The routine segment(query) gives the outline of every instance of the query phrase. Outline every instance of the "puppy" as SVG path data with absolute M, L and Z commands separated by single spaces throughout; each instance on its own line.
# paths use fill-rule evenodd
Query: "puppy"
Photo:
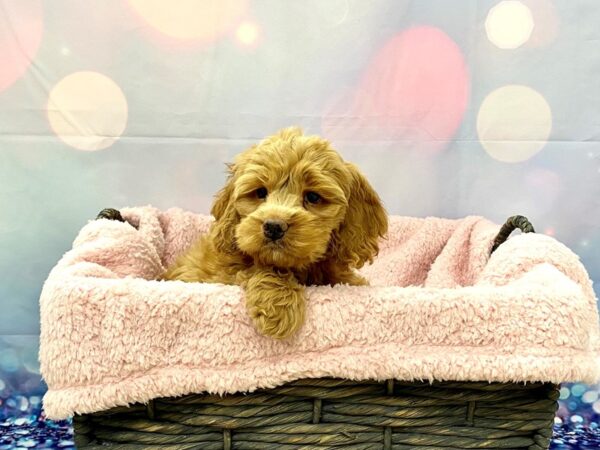
M 298 127 L 284 129 L 238 155 L 229 167 L 229 175 L 226 185 L 216 196 L 211 212 L 215 219 L 210 231 L 181 256 L 165 274 L 164 279 L 191 282 L 212 282 L 241 285 L 244 289 L 247 309 L 257 329 L 264 334 L 280 339 L 290 336 L 303 324 L 305 309 L 304 286 L 345 284 L 365 286 L 368 282 L 354 271 L 373 259 L 378 254 L 378 239 L 387 233 L 387 215 L 377 194 L 354 165 L 344 162 L 328 142 L 316 136 L 305 136 Z

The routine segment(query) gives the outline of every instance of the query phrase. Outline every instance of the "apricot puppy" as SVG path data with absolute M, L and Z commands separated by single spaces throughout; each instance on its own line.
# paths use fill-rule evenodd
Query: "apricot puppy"
M 292 335 L 303 324 L 305 311 L 304 286 L 337 284 L 366 285 L 366 280 L 353 271 L 374 259 L 378 252 L 378 239 L 387 233 L 387 215 L 377 194 L 355 166 L 344 161 L 328 142 L 317 136 L 305 136 L 298 127 L 284 129 L 238 155 L 229 167 L 229 176 L 226 185 L 216 196 L 211 212 L 216 219 L 210 230 L 169 268 L 163 279 L 193 282 L 214 282 L 241 285 L 245 292 L 247 309 L 257 329 L 266 335 L 281 339 Z

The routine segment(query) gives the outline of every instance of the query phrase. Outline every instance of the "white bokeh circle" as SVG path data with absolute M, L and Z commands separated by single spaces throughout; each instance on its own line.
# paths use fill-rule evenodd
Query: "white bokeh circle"
M 502 49 L 514 49 L 519 47 L 527 42 L 531 36 L 534 26 L 533 16 L 530 9 L 520 1 L 514 0 L 504 0 L 493 7 L 489 12 L 485 22 L 485 27 L 488 38 L 493 44 Z
M 127 101 L 120 87 L 110 78 L 100 73 L 87 71 L 73 73 L 60 80 L 51 90 L 47 104 L 47 114 L 50 125 L 55 134 L 63 141 L 70 146 L 80 150 L 91 151 L 100 150 L 111 146 L 121 135 L 126 127 L 128 114 L 128 106 Z
M 239 43 L 245 46 L 254 46 L 257 42 L 259 35 L 259 27 L 255 23 L 251 22 L 243 22 L 236 30 L 236 37 Z
M 551 109 L 544 97 L 532 88 L 521 85 L 507 85 L 492 91 L 483 101 L 479 109 L 477 119 L 477 129 L 479 140 L 488 154 L 499 161 L 515 163 L 527 160 L 540 151 L 546 144 L 552 128 L 552 114 Z
M 184 41 L 198 41 L 211 42 L 234 26 L 243 15 L 247 8 L 248 0 L 221 0 L 217 2 L 210 0 L 127 0 L 132 7 L 147 24 L 162 34 L 171 38 Z

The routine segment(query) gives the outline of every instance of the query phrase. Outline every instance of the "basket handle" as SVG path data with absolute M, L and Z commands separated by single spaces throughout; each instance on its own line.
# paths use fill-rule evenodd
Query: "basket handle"
M 509 236 L 514 230 L 518 228 L 524 233 L 534 233 L 535 231 L 533 226 L 526 217 L 520 215 L 516 215 L 508 218 L 504 224 L 495 238 L 492 246 L 491 253 L 493 253 L 500 245 L 506 241 Z
M 97 214 L 96 220 L 101 219 L 115 220 L 121 222 L 126 222 L 124 218 L 122 216 L 119 210 L 111 208 L 106 208 L 101 211 Z
M 138 229 L 139 225 L 133 224 L 124 219 L 119 210 L 112 208 L 105 208 L 97 214 L 96 220 L 101 219 L 105 219 L 122 222 L 123 223 L 127 223 L 136 229 Z

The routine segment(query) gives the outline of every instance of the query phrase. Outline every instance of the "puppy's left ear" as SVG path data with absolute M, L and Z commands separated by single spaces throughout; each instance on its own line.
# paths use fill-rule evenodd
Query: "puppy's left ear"
M 211 213 L 216 219 L 214 227 L 216 234 L 215 245 L 218 250 L 228 253 L 233 253 L 237 250 L 237 246 L 235 242 L 235 227 L 239 220 L 239 216 L 233 205 L 232 199 L 234 188 L 235 168 L 232 164 L 228 166 L 229 175 L 226 184 L 216 195 L 211 209 Z
M 384 236 L 387 232 L 388 226 L 387 214 L 378 195 L 358 168 L 352 164 L 345 163 L 350 175 L 350 194 L 348 200 L 348 209 L 344 220 L 339 229 L 334 232 L 332 238 L 332 248 L 334 257 L 355 268 L 361 268 L 365 262 L 372 262 L 379 250 L 378 244 L 379 238 Z

